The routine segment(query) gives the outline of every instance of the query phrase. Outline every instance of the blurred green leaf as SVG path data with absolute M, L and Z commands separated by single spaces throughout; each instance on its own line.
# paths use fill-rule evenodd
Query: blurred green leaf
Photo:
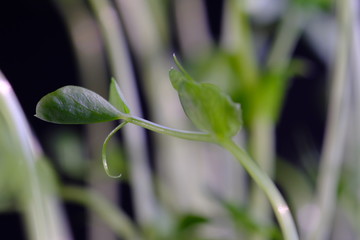
M 120 119 L 121 113 L 107 101 L 96 93 L 81 87 L 73 86 L 65 86 L 43 97 L 38 103 L 36 107 L 36 114 L 35 116 L 45 121 L 62 124 L 86 124 L 110 121 Z
M 258 111 L 250 117 L 257 117 L 260 115 L 264 115 L 269 118 L 274 122 L 276 122 L 280 115 L 285 99 L 288 87 L 291 83 L 291 79 L 296 75 L 301 74 L 305 71 L 305 64 L 300 60 L 291 60 L 287 68 L 278 70 L 271 70 L 264 71 L 258 84 L 255 93 L 257 94 L 253 94 L 250 99 L 253 104 L 253 111 Z
M 208 223 L 209 223 L 210 220 L 206 217 L 193 213 L 189 212 L 191 213 L 184 213 L 177 217 L 172 233 L 165 239 L 180 240 L 186 240 L 190 239 L 195 240 L 205 240 L 202 236 L 201 238 L 201 233 L 198 231 L 200 227 Z
M 169 74 L 171 82 L 174 87 L 178 92 L 182 106 L 186 114 L 196 127 L 204 131 L 215 135 L 220 138 L 234 136 L 240 129 L 242 124 L 240 104 L 234 103 L 230 98 L 230 97 L 221 92 L 219 88 L 214 85 L 206 83 L 198 83 L 189 80 L 181 73 L 175 69 L 171 69 Z
M 286 76 L 281 72 L 266 72 L 262 77 L 257 87 L 256 92 L 256 96 L 253 96 L 251 100 L 252 100 L 254 111 L 258 111 L 250 117 L 256 117 L 260 115 L 266 116 L 274 121 L 278 118 L 285 95 L 288 82 Z
M 306 8 L 311 7 L 313 7 L 323 9 L 327 9 L 331 7 L 333 3 L 333 1 L 331 0 L 293 0 L 295 3 L 302 7 Z M 303 9 L 305 10 L 307 9 Z
M 248 209 L 239 207 L 234 204 L 229 202 L 221 201 L 221 203 L 225 209 L 229 214 L 237 230 L 244 230 L 249 233 L 256 233 L 260 234 L 268 239 L 282 239 L 282 235 L 278 227 L 272 226 L 265 226 L 260 224 L 253 219 Z
M 114 78 L 112 78 L 111 81 L 110 87 L 110 91 L 109 102 L 114 106 L 120 111 L 124 113 L 128 114 L 130 113 L 130 109 L 127 104 L 123 94 L 121 91 L 119 86 Z
M 57 164 L 62 172 L 68 176 L 75 179 L 84 179 L 87 173 L 89 166 L 88 167 L 89 161 L 86 161 L 86 157 L 82 149 L 83 149 L 82 141 L 79 136 L 72 130 L 62 129 L 61 131 L 57 132 L 51 136 L 50 147 L 54 153 Z
M 187 215 L 183 215 L 179 220 L 177 227 L 177 232 L 182 232 L 190 229 L 191 228 L 204 224 L 210 222 L 208 221 L 210 220 L 205 217 L 199 215 L 191 214 L 185 214 Z

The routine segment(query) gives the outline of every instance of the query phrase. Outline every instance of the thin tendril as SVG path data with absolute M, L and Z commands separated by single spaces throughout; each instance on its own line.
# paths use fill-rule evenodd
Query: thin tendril
M 121 174 L 117 175 L 112 175 L 109 170 L 109 168 L 107 162 L 106 153 L 107 145 L 111 137 L 119 130 L 125 125 L 129 122 L 125 121 L 124 121 L 113 130 L 112 130 L 106 138 L 103 144 L 102 151 L 102 161 L 104 169 L 107 175 L 112 178 L 120 178 L 121 176 Z

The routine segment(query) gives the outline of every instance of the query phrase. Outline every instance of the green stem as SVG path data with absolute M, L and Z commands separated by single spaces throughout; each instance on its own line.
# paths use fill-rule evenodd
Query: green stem
M 253 118 L 251 126 L 250 139 L 250 143 L 251 155 L 256 162 L 260 168 L 265 173 L 271 178 L 274 172 L 275 155 L 274 151 L 275 147 L 274 131 L 274 127 L 273 120 L 267 117 L 259 116 Z M 271 210 L 268 200 L 261 188 L 257 184 L 253 184 L 251 188 L 250 197 L 250 211 L 252 215 L 260 224 L 267 225 L 272 223 Z M 267 239 L 263 236 L 255 232 L 251 239 L 254 240 Z
M 299 239 L 293 218 L 287 204 L 273 182 L 256 164 L 243 149 L 238 146 L 231 140 L 225 140 L 219 144 L 232 153 L 246 170 L 256 183 L 260 186 L 267 196 L 272 206 L 277 219 L 284 235 L 284 239 L 289 240 L 297 240 Z
M 299 239 L 293 219 L 287 204 L 273 182 L 256 164 L 248 155 L 245 151 L 238 146 L 231 140 L 218 139 L 213 137 L 209 134 L 201 132 L 196 132 L 179 130 L 162 126 L 140 118 L 128 115 L 129 116 L 123 115 L 122 118 L 126 121 L 159 133 L 168 135 L 188 140 L 208 142 L 216 143 L 222 146 L 233 154 L 239 161 L 249 174 L 265 193 L 269 199 L 284 235 L 286 240 L 297 240 Z
M 141 118 L 133 116 L 128 116 L 125 120 L 129 122 L 147 129 L 161 134 L 165 134 L 171 136 L 184 139 L 196 141 L 211 142 L 215 142 L 215 140 L 210 134 L 201 132 L 187 131 L 170 128 L 157 124 Z

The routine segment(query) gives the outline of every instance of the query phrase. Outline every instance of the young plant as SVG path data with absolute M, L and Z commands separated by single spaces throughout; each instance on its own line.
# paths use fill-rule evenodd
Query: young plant
M 110 175 L 106 159 L 106 146 L 111 137 L 121 128 L 129 122 L 155 132 L 190 140 L 214 143 L 221 146 L 231 152 L 242 165 L 253 179 L 265 192 L 272 206 L 286 240 L 298 240 L 298 235 L 288 206 L 273 182 L 257 165 L 242 148 L 231 139 L 240 131 L 242 125 L 241 110 L 240 105 L 234 102 L 214 85 L 206 83 L 196 83 L 174 57 L 175 61 L 180 71 L 171 68 L 169 74 L 171 83 L 178 93 L 184 111 L 188 117 L 201 132 L 186 131 L 166 127 L 132 115 L 130 110 L 116 82 L 112 80 L 110 87 L 110 97 L 108 102 L 97 94 L 84 88 L 75 86 L 65 86 L 43 97 L 36 106 L 36 117 L 49 122 L 64 124 L 85 124 L 117 120 L 123 121 L 108 135 L 103 145 L 102 156 L 104 168 L 108 175 L 112 177 L 119 177 Z

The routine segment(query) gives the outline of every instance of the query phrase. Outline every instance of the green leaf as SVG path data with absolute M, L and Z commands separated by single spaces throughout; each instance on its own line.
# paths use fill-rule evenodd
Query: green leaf
M 127 104 L 123 94 L 121 91 L 119 86 L 114 78 L 112 78 L 111 81 L 110 87 L 110 91 L 109 102 L 119 110 L 124 113 L 128 114 L 130 113 L 130 109 Z
M 268 225 L 261 224 L 254 219 L 247 208 L 237 206 L 233 203 L 220 200 L 220 203 L 224 208 L 231 218 L 231 219 L 238 230 L 247 232 L 248 233 L 254 233 L 258 234 L 262 236 L 266 239 L 282 239 L 280 229 L 277 227 L 270 224 Z
M 221 92 L 219 88 L 214 85 L 206 83 L 195 83 L 197 82 L 186 80 L 188 79 L 175 69 L 171 69 L 169 74 L 172 84 L 177 91 L 183 108 L 186 114 L 196 127 L 204 131 L 214 135 L 219 138 L 226 138 L 234 136 L 240 129 L 242 124 L 241 115 L 241 109 L 239 104 L 233 102 L 230 97 Z
M 106 100 L 97 94 L 85 88 L 74 86 L 65 86 L 43 97 L 38 103 L 36 107 L 36 114 L 35 116 L 45 121 L 62 124 L 85 124 L 103 122 L 116 120 L 121 118 L 122 113 L 120 112 Z
M 302 7 L 306 9 L 302 9 L 305 11 L 307 10 L 306 8 L 317 8 L 326 10 L 327 9 L 331 8 L 332 4 L 332 1 L 330 0 L 294 0 L 295 4 L 300 5 L 298 6 Z

